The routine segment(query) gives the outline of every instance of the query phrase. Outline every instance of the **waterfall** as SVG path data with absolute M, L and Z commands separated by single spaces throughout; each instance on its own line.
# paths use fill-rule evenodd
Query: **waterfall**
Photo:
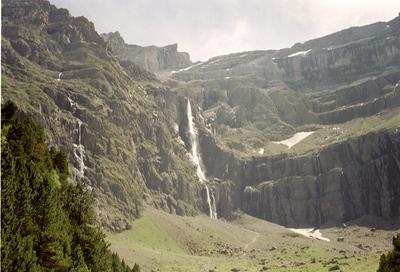
M 82 122 L 79 118 L 78 121 L 78 144 L 74 144 L 74 153 L 76 159 L 77 159 L 79 166 L 79 170 L 78 168 L 79 174 L 80 178 L 84 177 L 84 171 L 86 167 L 84 163 L 84 147 L 81 142 L 82 132 Z
M 196 167 L 196 171 L 199 182 L 205 186 L 207 197 L 207 202 L 209 209 L 209 214 L 210 218 L 214 218 L 217 219 L 217 215 L 215 203 L 215 199 L 213 194 L 206 183 L 207 180 L 204 171 L 202 167 L 202 163 L 200 154 L 198 150 L 198 133 L 194 123 L 193 115 L 191 105 L 189 99 L 187 99 L 187 114 L 189 131 L 191 144 L 191 159 L 193 163 L 194 163 Z
M 211 202 L 210 191 L 208 186 L 204 183 L 203 184 L 205 185 L 207 200 L 207 202 L 209 210 L 209 214 L 210 218 L 215 218 L 216 218 L 216 214 L 215 212 L 215 217 L 214 217 L 214 213 L 213 206 Z
M 61 71 L 58 75 L 57 81 L 61 81 L 61 78 L 63 74 Z

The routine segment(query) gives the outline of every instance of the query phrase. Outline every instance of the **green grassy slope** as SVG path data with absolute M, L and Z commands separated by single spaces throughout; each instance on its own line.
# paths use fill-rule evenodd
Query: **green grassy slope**
M 381 253 L 389 249 L 392 232 L 379 229 L 373 232 L 368 228 L 355 225 L 345 228 L 326 228 L 321 230 L 324 236 L 330 238 L 331 242 L 320 241 L 304 237 L 290 231 L 278 225 L 242 214 L 238 214 L 236 221 L 230 222 L 212 220 L 205 216 L 189 217 L 180 217 L 151 209 L 147 209 L 142 218 L 132 223 L 132 229 L 118 234 L 108 233 L 107 238 L 111 245 L 111 249 L 115 251 L 129 263 L 134 261 L 139 262 L 145 271 L 230 271 L 235 268 L 245 271 L 261 271 L 266 268 L 270 271 L 326 271 L 337 264 L 342 271 L 361 272 L 369 272 L 376 271 Z M 343 242 L 336 241 L 338 237 L 345 237 Z M 369 237 L 368 244 L 365 243 L 365 237 Z

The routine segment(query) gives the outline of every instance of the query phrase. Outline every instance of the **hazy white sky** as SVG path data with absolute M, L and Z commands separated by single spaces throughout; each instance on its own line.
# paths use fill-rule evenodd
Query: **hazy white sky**
M 214 56 L 236 52 L 259 49 L 274 49 L 292 46 L 296 42 L 301 42 L 352 26 L 362 25 L 378 21 L 386 21 L 395 17 L 400 11 L 400 0 L 49 0 L 57 6 L 67 8 L 75 16 L 82 15 L 93 21 L 99 33 L 108 32 L 118 30 L 128 44 L 153 45 L 161 46 L 173 43 L 178 43 L 178 50 L 190 53 L 192 61 L 205 60 Z

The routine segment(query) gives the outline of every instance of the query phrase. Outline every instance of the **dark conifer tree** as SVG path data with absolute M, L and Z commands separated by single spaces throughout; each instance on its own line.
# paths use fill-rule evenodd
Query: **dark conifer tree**
M 392 244 L 393 242 L 393 250 L 388 253 L 381 256 L 380 261 L 379 267 L 377 271 L 380 272 L 396 272 L 400 271 L 400 234 L 397 234 L 397 236 L 393 237 Z
M 43 128 L 18 111 L 16 105 L 11 102 L 7 102 L 2 109 L 1 140 L 1 177 L 2 181 L 1 192 L 1 224 L 1 271 L 73 271 L 78 272 L 95 271 L 130 271 L 129 267 L 114 254 L 109 251 L 105 236 L 95 225 L 95 217 L 92 207 L 93 200 L 88 190 L 85 179 L 75 185 L 68 182 L 68 168 L 67 155 L 63 152 L 54 148 L 48 149 Z

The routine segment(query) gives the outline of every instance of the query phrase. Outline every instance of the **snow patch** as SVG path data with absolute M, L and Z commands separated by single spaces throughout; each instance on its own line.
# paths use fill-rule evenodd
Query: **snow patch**
M 204 69 L 212 65 L 219 63 L 222 59 L 217 59 L 215 60 L 206 62 L 206 63 L 199 68 Z
M 315 132 L 299 132 L 295 134 L 295 135 L 288 139 L 282 141 L 276 142 L 272 142 L 276 144 L 281 144 L 285 145 L 290 149 L 295 145 L 307 137 L 314 133 Z
M 202 64 L 202 62 L 200 62 L 195 64 L 194 64 L 190 66 L 186 67 L 176 71 L 175 70 L 171 71 L 171 74 L 179 73 L 184 71 L 188 71 L 190 69 L 194 67 Z
M 322 236 L 322 234 L 319 229 L 308 228 L 302 229 L 289 228 L 288 230 L 289 230 L 295 233 L 305 236 L 305 237 L 320 240 L 330 242 L 330 239 Z
M 302 56 L 303 57 L 307 55 L 312 49 L 305 51 L 301 51 L 291 54 L 287 56 L 289 58 L 298 56 Z
M 341 48 L 343 48 L 350 45 L 358 43 L 368 41 L 366 40 L 371 40 L 375 38 L 375 36 L 371 36 L 371 37 L 364 38 L 359 40 L 353 41 L 343 44 L 334 46 L 329 46 L 331 47 L 323 48 L 329 51 Z
M 217 59 L 213 61 L 212 61 L 207 65 L 210 65 L 215 64 L 221 61 L 221 59 Z
M 230 79 L 230 77 L 228 76 L 226 77 L 224 78 L 226 79 Z

